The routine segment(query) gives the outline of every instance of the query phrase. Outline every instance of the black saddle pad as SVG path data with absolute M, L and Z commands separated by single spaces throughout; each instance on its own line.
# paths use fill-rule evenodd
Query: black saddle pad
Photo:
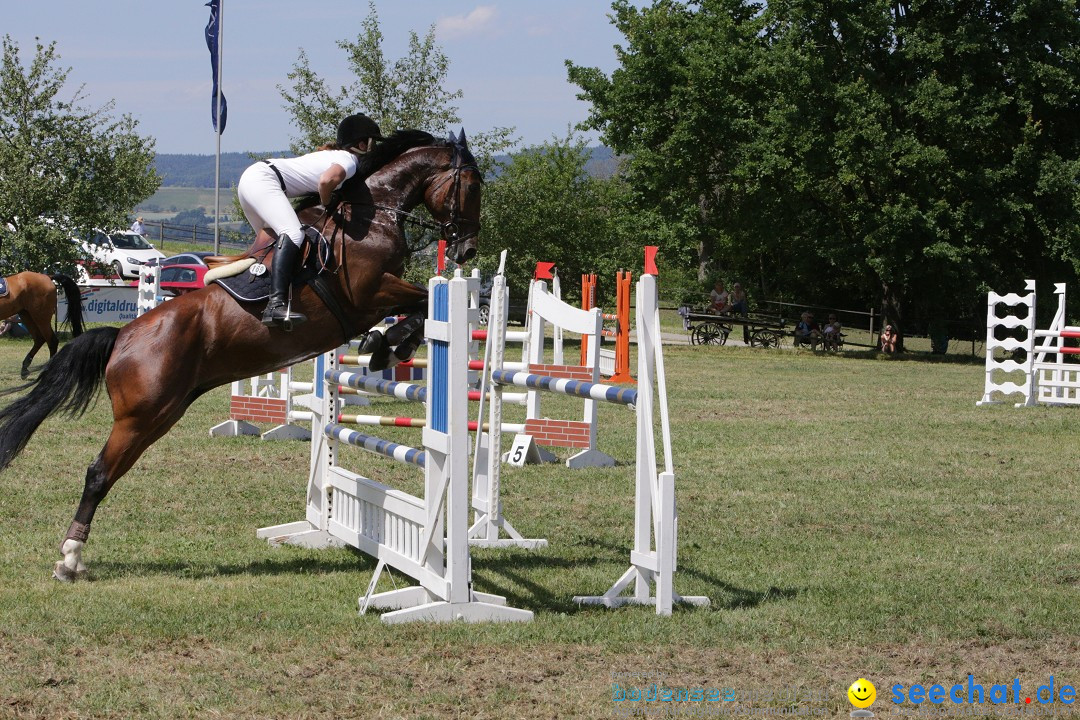
M 264 257 L 239 275 L 213 280 L 222 287 L 233 297 L 240 302 L 265 302 L 269 297 L 271 290 L 271 269 L 268 259 Z M 318 275 L 328 263 L 330 250 L 327 241 L 319 239 L 317 252 L 310 254 L 302 268 L 293 278 L 293 287 L 306 283 Z M 257 274 L 260 267 L 264 270 L 261 274 Z M 252 273 L 251 269 L 256 269 L 256 273 Z
M 0 277 L 0 297 L 5 297 L 8 295 L 9 291 L 6 278 Z

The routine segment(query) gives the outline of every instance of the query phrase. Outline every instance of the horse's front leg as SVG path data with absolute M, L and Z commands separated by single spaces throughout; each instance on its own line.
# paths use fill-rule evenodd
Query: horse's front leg
M 423 329 L 427 311 L 426 301 L 427 291 L 403 280 L 393 274 L 385 273 L 381 285 L 372 302 L 376 307 L 392 307 L 394 311 L 410 313 L 406 317 L 383 332 L 379 331 L 370 331 L 361 343 L 359 353 L 370 354 L 369 368 L 374 371 L 390 368 L 412 357 L 423 338 Z

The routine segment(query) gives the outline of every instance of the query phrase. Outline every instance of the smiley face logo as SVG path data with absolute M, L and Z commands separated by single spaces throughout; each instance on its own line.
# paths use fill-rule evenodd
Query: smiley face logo
M 857 708 L 864 709 L 870 707 L 876 699 L 876 690 L 873 684 L 864 678 L 860 678 L 848 688 L 847 694 L 851 704 Z

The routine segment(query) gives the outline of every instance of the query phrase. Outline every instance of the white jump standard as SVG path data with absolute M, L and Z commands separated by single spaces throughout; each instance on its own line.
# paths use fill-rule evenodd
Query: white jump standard
M 382 622 L 429 621 L 530 621 L 534 613 L 504 606 L 504 597 L 472 591 L 468 531 L 469 434 L 463 431 L 468 425 L 467 371 L 468 353 L 468 295 L 470 283 L 458 271 L 452 281 L 434 277 L 429 283 L 429 318 L 425 327 L 430 363 L 422 450 L 384 441 L 336 424 L 339 383 L 367 383 L 371 378 L 336 370 L 336 353 L 323 354 L 316 362 L 316 378 L 325 378 L 326 383 L 317 383 L 313 427 L 324 429 L 311 440 L 312 461 L 307 494 L 306 520 L 258 530 L 259 537 L 311 547 L 348 543 L 379 560 L 367 592 L 360 600 L 362 613 L 368 606 L 390 610 L 381 616 Z M 416 497 L 337 466 L 336 447 L 342 441 L 425 469 L 425 497 Z M 388 566 L 417 580 L 417 586 L 372 595 L 383 568 Z M 371 383 L 373 389 L 391 389 Z
M 976 404 L 982 406 L 1001 402 L 993 394 L 1023 394 L 1023 403 L 1015 403 L 1016 407 L 1033 406 L 1039 403 L 1055 405 L 1080 405 L 1080 363 L 1068 360 L 1069 356 L 1080 355 L 1080 347 L 1064 345 L 1066 340 L 1080 338 L 1080 327 L 1066 326 L 1066 287 L 1064 283 L 1055 283 L 1055 290 L 1058 300 L 1056 312 L 1049 328 L 1044 330 L 1036 328 L 1036 299 L 1035 282 L 1029 279 L 1026 283 L 1027 295 L 989 293 L 987 327 L 985 384 L 983 398 Z M 994 357 L 996 347 L 1009 351 L 1021 350 L 1025 353 L 1022 362 L 1010 359 L 999 360 Z M 1021 329 L 1025 337 L 1000 339 L 995 336 L 998 327 Z M 995 378 L 995 372 L 1023 372 L 1023 382 L 999 381 Z M 1016 315 L 998 316 L 997 309 L 998 304 L 1010 307 L 1019 306 L 1027 310 L 1023 316 Z
M 707 607 L 711 602 L 704 596 L 683 597 L 674 592 L 673 577 L 676 567 L 677 519 L 671 441 L 655 276 L 646 273 L 637 283 L 638 389 L 627 388 L 498 368 L 500 358 L 496 355 L 490 377 L 493 383 L 490 449 L 487 454 L 486 477 L 474 485 L 474 507 L 480 518 L 471 531 L 474 544 L 529 546 L 529 542 L 512 532 L 502 515 L 499 497 L 499 463 L 493 459 L 500 447 L 498 429 L 501 421 L 498 397 L 505 385 L 584 398 L 588 402 L 604 402 L 633 406 L 636 419 L 635 508 L 635 541 L 630 556 L 630 568 L 602 596 L 575 596 L 578 604 L 616 607 L 627 604 L 653 604 L 658 615 L 670 615 L 675 602 Z M 499 301 L 503 299 L 501 277 L 497 275 L 492 295 L 493 324 L 503 310 Z M 657 470 L 657 447 L 654 424 L 658 418 L 660 423 L 663 470 Z M 512 536 L 507 539 L 497 539 L 500 528 Z M 658 409 L 654 403 L 654 392 L 659 401 Z M 598 319 L 598 311 L 588 314 Z

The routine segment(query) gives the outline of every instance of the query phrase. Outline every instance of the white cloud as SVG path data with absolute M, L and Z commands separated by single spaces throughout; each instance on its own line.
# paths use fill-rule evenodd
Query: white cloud
M 436 23 L 436 32 L 440 38 L 456 38 L 484 33 L 492 29 L 497 12 L 495 5 L 480 5 L 466 15 L 459 15 L 440 18 Z

